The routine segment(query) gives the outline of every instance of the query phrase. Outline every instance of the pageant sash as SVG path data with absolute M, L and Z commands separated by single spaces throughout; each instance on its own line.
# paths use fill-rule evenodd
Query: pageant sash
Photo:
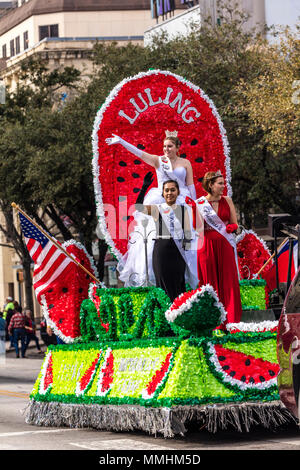
M 174 180 L 177 182 L 179 187 L 181 187 L 182 183 L 182 181 L 177 177 L 173 171 L 173 169 L 169 158 L 165 156 L 161 156 L 160 158 L 159 156 L 160 164 L 159 170 L 164 174 L 167 179 Z
M 184 206 L 185 210 L 188 210 L 189 217 L 190 221 L 191 235 L 191 248 L 185 251 L 182 244 L 184 237 L 184 232 L 182 226 L 182 220 L 180 222 L 172 208 L 165 203 L 157 205 L 159 211 L 166 226 L 178 249 L 186 264 L 186 280 L 190 285 L 194 289 L 198 287 L 197 260 L 197 239 L 194 232 L 191 219 L 192 215 L 191 210 L 188 206 Z
M 226 226 L 209 203 L 205 196 L 203 196 L 196 200 L 197 207 L 200 213 L 207 224 L 223 236 L 228 242 L 234 250 L 235 258 L 238 274 L 239 280 L 240 278 L 238 264 L 237 250 L 235 236 L 231 233 L 227 233 Z

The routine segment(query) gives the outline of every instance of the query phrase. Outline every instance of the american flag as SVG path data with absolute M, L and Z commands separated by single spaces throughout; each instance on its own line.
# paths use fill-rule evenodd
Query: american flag
M 19 211 L 19 215 L 21 228 L 25 238 L 25 242 L 30 255 L 34 263 L 33 280 L 33 285 L 37 299 L 40 303 L 40 297 L 49 287 L 65 270 L 73 261 L 67 256 L 50 240 L 28 219 L 21 213 Z

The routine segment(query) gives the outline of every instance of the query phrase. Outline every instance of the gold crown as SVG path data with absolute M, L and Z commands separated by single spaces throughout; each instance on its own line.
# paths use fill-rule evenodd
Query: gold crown
M 178 131 L 174 130 L 176 131 L 172 131 L 166 130 L 165 133 L 166 137 L 177 137 L 178 135 Z

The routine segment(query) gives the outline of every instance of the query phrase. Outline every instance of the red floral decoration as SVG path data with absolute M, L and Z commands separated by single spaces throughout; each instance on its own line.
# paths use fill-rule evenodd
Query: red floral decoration
M 133 228 L 132 216 L 134 205 L 146 174 L 151 168 L 120 145 L 107 146 L 105 139 L 115 134 L 123 138 L 130 143 L 151 154 L 163 155 L 163 142 L 166 130 L 172 131 L 177 130 L 181 143 L 180 156 L 189 160 L 192 165 L 197 198 L 205 194 L 201 184 L 204 174 L 208 171 L 221 170 L 226 182 L 225 194 L 231 194 L 228 148 L 226 135 L 217 112 L 213 104 L 200 89 L 182 78 L 168 72 L 150 71 L 124 81 L 113 90 L 96 117 L 94 128 L 94 180 L 96 199 L 100 218 L 105 216 L 104 231 L 108 231 L 106 240 L 118 257 L 126 252 L 128 236 Z M 157 186 L 156 176 L 151 186 Z
M 250 231 L 245 231 L 237 238 L 237 244 L 238 262 L 241 279 L 252 279 L 259 271 L 270 257 L 271 256 L 270 252 L 262 240 L 261 241 L 254 232 Z M 272 266 L 272 260 L 266 267 L 265 267 L 261 273 L 261 277 L 267 273 Z

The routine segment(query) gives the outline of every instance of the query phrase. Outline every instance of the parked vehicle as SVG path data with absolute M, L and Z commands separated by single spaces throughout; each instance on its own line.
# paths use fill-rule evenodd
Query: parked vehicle
M 285 299 L 278 325 L 277 344 L 277 355 L 280 367 L 280 371 L 277 378 L 280 398 L 283 403 L 300 422 L 300 398 L 299 394 L 300 384 L 300 268 L 299 268 L 291 284 Z

